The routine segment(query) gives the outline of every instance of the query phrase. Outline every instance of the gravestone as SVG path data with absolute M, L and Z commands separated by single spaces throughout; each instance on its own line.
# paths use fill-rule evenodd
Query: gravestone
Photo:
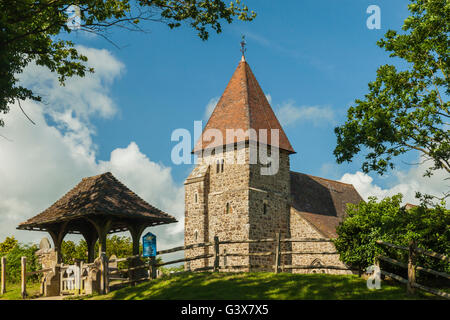
M 39 250 L 35 254 L 38 258 L 39 263 L 41 264 L 43 269 L 53 269 L 50 271 L 44 272 L 42 277 L 41 284 L 40 292 L 45 296 L 54 296 L 59 295 L 60 291 L 60 274 L 59 269 L 57 266 L 57 254 L 56 250 L 51 247 L 51 244 L 48 238 L 45 237 L 41 239 L 39 246 Z

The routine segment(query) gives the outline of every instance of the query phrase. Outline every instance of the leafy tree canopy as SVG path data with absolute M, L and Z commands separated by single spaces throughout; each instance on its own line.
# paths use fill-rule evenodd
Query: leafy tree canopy
M 80 18 L 77 22 L 81 30 L 98 34 L 108 39 L 106 35 L 108 30 L 114 26 L 124 28 L 131 31 L 144 31 L 140 26 L 140 21 L 153 21 L 165 23 L 171 28 L 176 28 L 185 23 L 198 32 L 199 37 L 203 40 L 208 39 L 210 28 L 220 34 L 223 22 L 231 23 L 235 18 L 244 21 L 252 21 L 256 15 L 238 0 L 234 0 L 228 5 L 222 0 L 0 0 L 0 113 L 7 113 L 9 104 L 25 99 L 42 100 L 30 89 L 18 84 L 17 74 L 21 73 L 30 62 L 34 61 L 37 65 L 44 66 L 57 73 L 62 86 L 66 78 L 76 75 L 83 77 L 86 73 L 95 71 L 86 66 L 87 57 L 79 53 L 74 46 L 74 42 L 61 39 L 61 34 L 73 32 L 73 28 L 68 26 L 69 9 L 74 11 Z M 4 126 L 4 121 L 0 117 L 0 126 Z
M 0 244 L 0 257 L 7 255 L 14 247 L 18 245 L 18 240 L 15 239 L 13 235 L 12 237 L 6 237 L 6 239 L 2 242 Z
M 13 247 L 9 249 L 6 255 L 6 278 L 8 282 L 16 283 L 20 281 L 21 277 L 21 257 L 25 256 L 27 260 L 27 271 L 29 272 L 36 271 L 42 269 L 39 263 L 38 258 L 35 254 L 39 246 L 19 243 L 14 238 L 15 244 Z M 41 274 L 36 274 L 27 278 L 32 281 L 36 281 L 40 278 Z M 6 238 L 9 239 L 14 239 L 12 238 Z
M 404 22 L 402 35 L 390 29 L 377 44 L 390 53 L 390 57 L 401 58 L 408 68 L 402 71 L 391 65 L 384 65 L 378 68 L 376 80 L 368 84 L 369 92 L 364 99 L 355 100 L 355 105 L 349 108 L 345 124 L 336 128 L 337 144 L 334 153 L 338 163 L 348 162 L 363 149 L 369 150 L 361 167 L 364 172 L 375 171 L 380 174 L 394 168 L 393 158 L 412 150 L 419 151 L 423 159 L 430 161 L 430 166 L 423 175 L 430 176 L 434 170 L 443 169 L 450 175 L 449 106 L 449 78 L 450 64 L 449 60 L 450 2 L 446 0 L 412 0 L 408 7 L 411 14 Z
M 402 261 L 407 261 L 407 252 L 387 248 L 376 244 L 377 239 L 404 246 L 408 246 L 410 241 L 415 241 L 419 247 L 446 255 L 450 254 L 450 228 L 450 210 L 445 209 L 443 205 L 439 205 L 431 209 L 424 206 L 420 206 L 409 209 L 401 206 L 402 195 L 398 194 L 390 198 L 386 198 L 377 203 L 376 197 L 371 197 L 368 202 L 362 202 L 358 205 L 349 205 L 347 212 L 349 214 L 337 228 L 338 237 L 335 241 L 335 245 L 343 262 L 361 270 L 365 269 L 374 263 L 374 258 L 380 254 L 395 257 Z M 446 272 L 450 271 L 448 263 L 432 258 L 420 257 L 419 265 Z

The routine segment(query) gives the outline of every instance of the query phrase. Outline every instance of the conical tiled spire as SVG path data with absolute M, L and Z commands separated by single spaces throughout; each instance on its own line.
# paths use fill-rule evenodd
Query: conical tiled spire
M 225 141 L 226 138 L 226 129 L 242 129 L 246 131 L 251 128 L 255 130 L 259 134 L 259 129 L 267 129 L 267 140 L 269 145 L 276 145 L 276 143 L 270 141 L 271 134 L 271 130 L 275 129 L 279 129 L 279 148 L 287 151 L 291 153 L 295 153 L 287 137 L 257 81 L 244 57 L 243 57 L 215 108 L 210 118 L 203 131 L 202 135 L 194 148 L 193 152 L 198 152 L 203 149 L 216 147 L 225 144 L 225 142 L 217 141 L 211 142 L 210 138 L 205 137 L 205 131 L 211 129 L 217 129 L 221 131 Z M 248 136 L 244 141 L 249 141 Z M 233 142 L 241 142 L 242 139 Z

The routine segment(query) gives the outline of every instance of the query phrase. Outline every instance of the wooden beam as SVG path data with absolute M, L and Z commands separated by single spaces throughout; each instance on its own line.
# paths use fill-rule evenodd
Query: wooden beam
M 446 292 L 438 290 L 416 283 L 413 284 L 414 287 L 422 290 L 442 297 L 450 300 L 450 294 Z
M 23 256 L 21 258 L 21 295 L 22 299 L 25 299 L 27 295 L 26 288 L 27 275 L 26 272 L 26 258 L 27 257 Z
M 1 257 L 1 278 L 0 293 L 2 296 L 5 292 L 6 294 L 6 257 L 2 256 L 4 257 Z
M 218 236 L 214 236 L 214 272 L 218 272 L 219 268 L 219 240 Z
M 414 247 L 414 251 L 418 252 L 418 253 L 432 257 L 443 261 L 450 262 L 450 257 L 449 257 L 445 255 L 441 254 L 431 251 L 425 250 L 416 246 Z
M 275 255 L 275 259 L 274 272 L 277 274 L 279 271 L 280 262 L 281 254 L 280 256 L 281 246 L 281 233 L 279 232 L 277 233 L 276 234 L 276 242 Z
M 351 269 L 344 267 L 329 265 L 323 265 L 319 266 L 313 265 L 315 266 L 307 265 L 285 265 L 280 268 L 285 269 L 323 269 L 342 270 L 351 270 Z
M 377 240 L 376 242 L 377 244 L 386 246 L 402 250 L 408 251 L 410 249 L 407 247 L 397 245 L 387 242 L 381 240 Z
M 201 255 L 193 257 L 187 258 L 178 259 L 165 262 L 157 264 L 155 265 L 158 267 L 166 265 L 168 265 L 183 262 L 196 260 L 201 259 L 210 258 L 216 256 L 211 254 L 207 254 L 205 255 Z
M 63 221 L 65 222 L 48 227 L 48 232 L 50 235 L 54 243 L 55 250 L 57 254 L 57 263 L 59 263 L 62 261 L 61 248 L 62 242 L 64 238 L 67 233 L 66 226 L 67 228 L 68 221 Z
M 311 252 L 303 251 L 305 252 L 299 251 L 283 251 L 279 254 L 284 255 L 294 254 L 315 255 L 334 255 L 339 253 L 337 252 Z

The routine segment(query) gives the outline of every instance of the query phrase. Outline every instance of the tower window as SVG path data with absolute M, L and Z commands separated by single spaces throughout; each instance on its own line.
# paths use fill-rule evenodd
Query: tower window
M 198 239 L 198 230 L 195 230 L 194 233 L 194 241 L 197 241 Z
M 226 205 L 226 213 L 229 214 L 230 212 L 230 205 L 228 202 Z
M 224 159 L 220 159 L 222 160 L 217 160 L 216 163 L 216 173 L 219 173 L 224 171 Z
M 197 191 L 194 195 L 194 203 L 198 203 L 198 194 Z

